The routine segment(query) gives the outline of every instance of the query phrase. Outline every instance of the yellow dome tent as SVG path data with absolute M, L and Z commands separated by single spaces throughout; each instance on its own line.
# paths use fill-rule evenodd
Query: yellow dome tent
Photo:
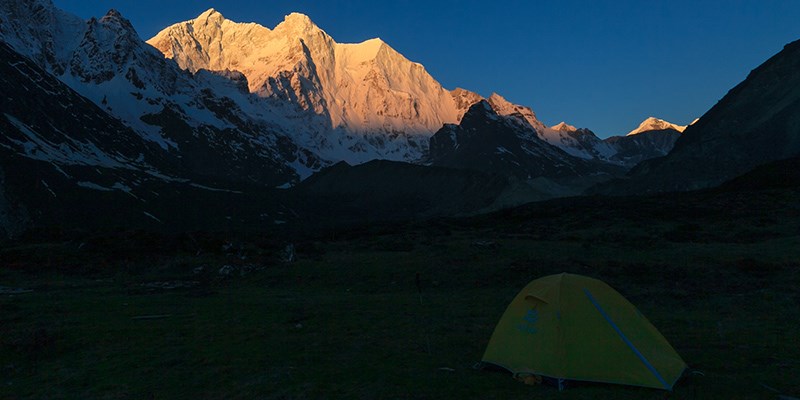
M 529 283 L 512 301 L 498 323 L 481 361 L 510 370 L 515 376 L 529 374 L 558 379 L 559 384 L 564 380 L 599 382 L 639 386 L 670 390 L 686 368 L 686 364 L 662 335 L 628 300 L 602 281 L 578 275 L 562 273 L 537 279 Z

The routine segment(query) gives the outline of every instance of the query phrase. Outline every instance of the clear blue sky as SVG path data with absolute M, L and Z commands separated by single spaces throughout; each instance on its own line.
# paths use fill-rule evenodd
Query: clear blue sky
M 800 38 L 800 0 L 635 0 L 581 1 L 577 0 L 479 1 L 474 0 L 418 1 L 341 1 L 297 0 L 293 1 L 201 0 L 181 1 L 163 0 L 53 0 L 58 7 L 85 18 L 104 15 L 109 8 L 115 8 L 130 19 L 145 40 L 172 23 L 191 19 L 212 6 L 227 18 L 239 22 L 256 22 L 272 28 L 293 10 L 307 15 L 338 42 L 357 42 L 378 36 L 411 60 L 422 63 L 446 88 L 464 87 L 486 96 L 495 91 L 514 102 L 532 107 L 542 121 L 550 126 L 563 120 L 571 124 L 592 129 L 601 137 L 625 133 L 635 128 L 641 120 L 651 115 L 684 125 L 703 114 L 753 69 L 790 42 Z

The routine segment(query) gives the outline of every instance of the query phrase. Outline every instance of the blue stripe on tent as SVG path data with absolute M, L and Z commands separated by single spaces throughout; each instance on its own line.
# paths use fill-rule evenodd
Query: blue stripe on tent
M 612 320 L 597 301 L 587 289 L 583 287 L 583 291 L 592 303 L 606 320 L 615 330 L 621 338 L 632 350 L 636 355 L 653 374 L 662 384 L 667 390 L 671 390 L 671 387 L 649 361 L 645 357 L 624 334 L 621 330 Z

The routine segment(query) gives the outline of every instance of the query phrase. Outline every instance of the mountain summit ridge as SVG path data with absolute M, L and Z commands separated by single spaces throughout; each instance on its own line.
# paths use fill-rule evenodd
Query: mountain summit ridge
M 446 89 L 428 73 L 422 65 L 409 60 L 378 37 L 358 43 L 338 43 L 306 15 L 292 12 L 272 29 L 255 23 L 240 23 L 226 19 L 216 10 L 210 9 L 196 18 L 169 26 L 147 41 L 182 68 L 195 72 L 202 69 L 214 71 L 238 70 L 247 78 L 249 91 L 259 97 L 289 102 L 302 111 L 310 113 L 320 127 L 318 131 L 307 134 L 301 141 L 320 148 L 331 158 L 341 158 L 343 148 L 352 152 L 366 151 L 366 158 L 382 158 L 412 161 L 420 158 L 427 149 L 427 138 L 444 124 L 458 122 L 466 110 L 456 99 L 457 93 Z M 377 157 L 365 148 L 370 146 L 377 147 Z M 358 157 L 347 159 L 358 162 Z
M 652 116 L 645 119 L 638 127 L 627 134 L 626 136 L 632 136 L 644 132 L 653 131 L 668 130 L 672 130 L 676 131 L 680 133 L 684 132 L 688 125 L 684 126 L 679 125 L 671 123 L 662 119 L 657 118 Z

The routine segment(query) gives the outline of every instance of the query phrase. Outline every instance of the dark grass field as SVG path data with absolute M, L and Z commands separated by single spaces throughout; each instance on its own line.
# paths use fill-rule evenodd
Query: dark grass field
M 796 189 L 729 193 L 712 192 L 644 198 L 582 198 L 540 203 L 487 216 L 401 225 L 370 226 L 295 238 L 260 235 L 121 233 L 117 235 L 72 237 L 65 233 L 40 234 L 4 244 L 1 250 L 0 286 L 33 291 L 0 294 L 0 399 L 531 399 L 766 399 L 800 395 L 800 210 Z M 680 381 L 672 392 L 613 385 L 577 384 L 562 393 L 550 386 L 527 386 L 507 373 L 475 370 L 494 327 L 511 298 L 532 279 L 564 271 L 601 278 L 627 297 L 667 338 L 697 374 Z M 280 260 L 285 241 L 296 243 L 297 261 L 289 263 Z M 227 264 L 230 275 L 218 273 Z

